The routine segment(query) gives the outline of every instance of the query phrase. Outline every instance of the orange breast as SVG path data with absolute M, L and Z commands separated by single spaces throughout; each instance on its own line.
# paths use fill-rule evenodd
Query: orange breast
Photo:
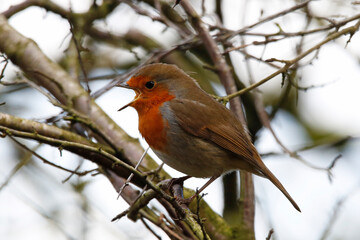
M 168 128 L 168 124 L 165 119 L 162 118 L 159 108 L 154 107 L 150 109 L 145 113 L 139 113 L 139 130 L 142 135 L 145 139 L 151 148 L 155 149 L 160 151 L 165 149 L 164 148 L 166 143 L 166 129 Z
M 132 105 L 137 111 L 139 116 L 139 130 L 141 134 L 145 139 L 151 148 L 156 150 L 163 151 L 166 145 L 166 131 L 169 126 L 168 122 L 162 116 L 159 108 L 165 103 L 163 102 L 169 101 L 175 97 L 163 89 L 159 89 L 159 90 L 150 94 L 143 94 L 144 96 L 136 100 Z

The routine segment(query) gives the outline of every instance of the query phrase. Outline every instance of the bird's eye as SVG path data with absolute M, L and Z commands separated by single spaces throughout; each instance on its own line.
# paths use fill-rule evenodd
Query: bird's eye
M 149 81 L 145 83 L 145 87 L 149 89 L 151 89 L 155 86 L 155 82 L 153 81 Z

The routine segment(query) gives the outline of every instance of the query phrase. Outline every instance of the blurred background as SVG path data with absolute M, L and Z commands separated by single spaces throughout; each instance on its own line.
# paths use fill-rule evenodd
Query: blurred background
M 298 153 L 300 160 L 290 157 L 279 144 L 268 129 L 262 128 L 257 132 L 255 144 L 265 163 L 284 185 L 302 209 L 302 213 L 296 212 L 280 192 L 266 179 L 254 177 L 256 198 L 255 230 L 257 239 L 265 239 L 270 229 L 275 228 L 273 239 L 360 239 L 360 158 L 360 35 L 357 31 L 348 43 L 350 35 L 343 36 L 322 46 L 299 62 L 293 82 L 288 84 L 280 74 L 259 88 L 268 115 L 276 112 L 270 122 L 279 140 L 289 149 Z M 102 175 L 77 177 L 46 164 L 20 148 L 8 138 L 0 138 L 0 235 L 2 239 L 155 239 L 139 220 L 136 224 L 125 218 L 117 222 L 109 222 L 112 218 L 128 207 Z M 264 78 L 277 69 L 263 61 L 272 58 L 289 60 L 325 39 L 334 29 L 309 34 L 277 37 L 284 39 L 264 44 L 253 44 L 265 40 L 264 34 L 284 33 L 296 33 L 325 27 L 355 16 L 354 20 L 359 21 L 360 2 L 347 0 L 318 0 L 310 3 L 307 8 L 294 11 L 252 28 L 245 34 L 236 36 L 230 41 L 237 46 L 248 44 L 245 48 L 229 52 L 237 77 L 247 86 Z M 153 49 L 170 48 L 183 41 L 178 31 L 150 18 L 159 14 L 147 1 L 132 2 L 124 1 L 104 19 L 95 21 L 95 26 L 105 32 L 121 36 L 125 39 L 113 44 L 88 36 L 84 41 L 87 51 L 83 54 L 90 79 L 90 89 L 94 93 L 112 80 L 104 76 L 122 73 L 146 58 Z M 71 39 L 69 22 L 58 15 L 35 6 L 19 12 L 8 19 L 11 26 L 24 35 L 34 40 L 50 59 L 63 64 Z M 4 71 L 0 84 L 0 104 L 0 111 L 16 116 L 43 122 L 61 113 L 61 109 L 53 106 L 44 95 L 24 84 L 7 84 L 22 80 L 20 70 L 10 62 Z M 269 16 L 301 3 L 301 1 L 279 0 L 270 1 L 262 0 L 222 0 L 222 23 L 227 30 L 239 30 Z M 132 91 L 114 88 L 97 98 L 96 103 L 131 136 L 139 139 L 145 149 L 147 145 L 137 131 L 137 113 L 132 109 L 116 112 L 120 107 L 131 101 L 134 95 Z M 203 86 L 210 80 L 209 91 L 224 97 L 225 91 L 213 73 L 203 68 L 203 60 L 190 51 L 175 59 L 177 63 Z M 94 164 L 65 151 L 60 155 L 58 149 L 27 140 L 21 141 L 53 162 L 67 168 L 87 170 L 97 168 Z M 211 0 L 199 1 L 193 0 L 192 4 L 210 27 L 217 25 L 216 2 Z M 205 199 L 214 210 L 221 215 L 223 210 L 221 178 L 206 189 Z M 78 13 L 85 13 L 94 2 L 100 5 L 102 1 L 51 0 L 63 8 Z M 194 189 L 205 183 L 207 179 L 190 179 L 185 182 L 185 186 Z M 10 6 L 23 2 L 15 0 L 1 0 L 0 12 L 7 11 Z M 164 165 L 165 170 L 175 178 L 183 175 Z M 144 9 L 149 12 L 147 17 L 135 9 Z M 344 27 L 354 25 L 356 21 L 349 21 Z M 158 235 L 168 239 L 159 229 Z M 1 62 L 0 69 L 4 68 L 5 62 Z M 277 66 L 283 66 L 278 62 L 272 63 Z M 158 207 L 155 201 L 150 203 Z

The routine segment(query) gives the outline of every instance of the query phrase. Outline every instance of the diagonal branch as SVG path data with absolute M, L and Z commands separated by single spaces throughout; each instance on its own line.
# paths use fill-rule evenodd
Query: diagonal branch
M 295 64 L 300 60 L 302 59 L 311 53 L 317 50 L 322 46 L 327 43 L 340 37 L 347 34 L 350 34 L 350 37 L 358 31 L 360 26 L 360 21 L 359 21 L 353 26 L 349 27 L 337 32 L 335 32 L 331 34 L 325 39 L 309 49 L 298 55 L 298 56 L 291 60 L 284 60 L 272 59 L 266 60 L 271 62 L 276 61 L 284 63 L 285 65 L 280 69 L 256 83 L 252 84 L 246 88 L 243 89 L 235 93 L 229 95 L 223 98 L 226 101 L 235 97 L 239 96 L 256 88 L 270 80 L 276 76 L 287 71 Z
M 200 17 L 193 8 L 190 4 L 188 0 L 184 0 L 180 2 L 189 17 L 194 27 L 197 31 L 204 44 L 206 49 L 210 56 L 221 81 L 225 88 L 227 94 L 235 92 L 237 89 L 235 82 L 229 67 L 226 62 L 225 58 L 221 54 L 216 42 L 211 36 L 208 30 L 202 21 Z M 243 212 L 242 219 L 248 228 L 250 233 L 253 233 L 254 207 L 254 196 L 252 178 L 251 173 L 241 172 L 241 191 L 242 195 L 241 197 L 244 204 L 242 207 Z M 241 103 L 240 98 L 234 98 L 230 100 L 230 108 L 237 116 L 246 130 L 247 128 L 245 117 L 243 112 Z M 250 140 L 250 136 L 246 133 L 247 136 Z
M 230 69 L 220 51 L 215 40 L 211 36 L 207 28 L 202 21 L 200 17 L 191 5 L 188 0 L 184 0 L 180 2 L 182 6 L 188 15 L 194 27 L 198 33 L 204 44 L 210 56 L 212 61 L 215 66 L 215 69 L 219 76 L 221 82 L 224 86 L 227 94 L 231 94 L 237 90 L 236 85 L 231 73 Z M 236 114 L 244 126 L 246 126 L 246 121 L 242 109 L 240 99 L 231 99 L 230 103 L 230 107 L 235 114 Z
M 233 37 L 241 33 L 245 32 L 250 29 L 254 28 L 254 27 L 266 22 L 270 21 L 281 16 L 283 16 L 289 13 L 291 13 L 299 9 L 303 8 L 307 6 L 309 2 L 313 1 L 312 0 L 308 0 L 301 3 L 290 8 L 269 16 L 253 24 L 246 26 L 239 30 L 235 31 L 229 35 L 231 36 L 229 37 Z
M 73 109 L 87 116 L 101 133 L 111 145 L 116 147 L 115 151 L 124 155 L 122 159 L 126 159 L 134 166 L 142 154 L 143 150 L 138 141 L 129 141 L 130 137 L 111 119 L 105 113 L 90 97 L 77 80 L 70 77 L 60 66 L 48 59 L 33 41 L 21 35 L 9 25 L 4 17 L 0 15 L 0 51 L 6 54 L 10 60 L 21 68 L 29 79 L 38 85 L 46 89 L 63 105 Z M 157 166 L 150 157 L 146 157 L 144 160 L 144 166 Z

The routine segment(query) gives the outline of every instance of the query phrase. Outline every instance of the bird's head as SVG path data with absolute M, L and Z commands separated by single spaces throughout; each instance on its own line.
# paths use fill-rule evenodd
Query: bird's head
M 158 63 L 148 65 L 142 68 L 127 81 L 118 84 L 117 86 L 131 89 L 135 91 L 136 95 L 133 101 L 119 109 L 119 111 L 124 109 L 129 106 L 133 107 L 138 111 L 156 105 L 160 105 L 164 102 L 169 101 L 175 98 L 180 98 L 186 95 L 189 91 L 191 89 L 197 86 L 193 79 L 189 77 L 186 73 L 174 65 Z

